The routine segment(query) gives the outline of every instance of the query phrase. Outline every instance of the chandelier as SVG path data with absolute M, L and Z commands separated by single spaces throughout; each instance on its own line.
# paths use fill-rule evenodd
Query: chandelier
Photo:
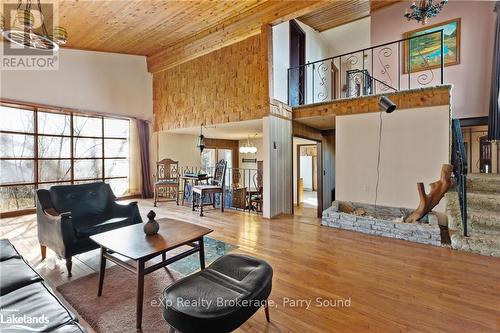
M 49 34 L 46 26 L 40 0 L 37 0 L 36 5 L 32 5 L 31 0 L 24 2 L 20 0 L 16 12 L 11 29 L 5 30 L 5 19 L 3 15 L 0 18 L 0 29 L 5 39 L 17 45 L 33 49 L 44 50 L 52 50 L 57 51 L 60 45 L 64 45 L 67 41 L 67 34 L 66 29 L 60 26 L 55 26 L 52 31 L 52 34 Z M 32 11 L 38 11 L 41 21 L 39 32 L 35 31 L 35 18 Z
M 247 143 L 243 143 L 243 145 L 239 148 L 239 152 L 243 154 L 253 154 L 257 153 L 257 147 L 250 143 L 250 136 L 248 136 L 247 141 Z
M 442 0 L 439 2 L 431 0 L 420 0 L 417 5 L 415 1 L 410 5 L 410 10 L 406 9 L 406 11 L 404 15 L 409 21 L 413 19 L 422 24 L 426 24 L 428 19 L 436 16 L 440 13 L 444 6 L 449 0 Z

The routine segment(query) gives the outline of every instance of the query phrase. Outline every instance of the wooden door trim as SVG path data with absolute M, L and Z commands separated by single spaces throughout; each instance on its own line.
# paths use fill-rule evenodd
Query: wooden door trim
M 297 144 L 296 161 L 297 165 L 296 180 L 295 179 L 297 192 L 296 194 L 297 206 L 300 204 L 299 199 L 300 198 L 299 193 L 300 166 L 300 148 L 309 146 L 316 147 L 317 151 L 316 159 L 317 167 L 316 178 L 317 186 L 316 190 L 317 194 L 317 217 L 321 217 L 323 208 L 323 176 L 323 160 L 321 155 L 322 153 L 322 142 L 320 141 L 308 139 L 317 143 L 305 144 Z M 292 197 L 292 207 L 294 207 L 293 202 L 293 194 Z M 293 171 L 293 164 L 292 169 Z

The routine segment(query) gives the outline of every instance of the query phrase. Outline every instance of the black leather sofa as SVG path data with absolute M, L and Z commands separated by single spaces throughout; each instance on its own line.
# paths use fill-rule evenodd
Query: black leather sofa
M 52 250 L 60 257 L 66 259 L 66 265 L 68 272 L 68 276 L 71 276 L 72 256 L 92 250 L 99 247 L 88 237 L 95 234 L 142 222 L 136 201 L 126 205 L 116 204 L 116 198 L 108 184 L 100 182 L 86 184 L 54 186 L 49 190 L 41 189 L 37 191 L 36 204 L 39 243 L 41 244 L 42 261 L 45 257 L 46 247 Z
M 87 332 L 78 324 L 78 320 L 72 312 L 68 310 L 54 294 L 39 275 L 29 266 L 7 239 L 0 239 L 0 313 L 2 317 L 0 324 L 0 332 L 23 332 L 36 331 L 66 333 L 82 333 Z

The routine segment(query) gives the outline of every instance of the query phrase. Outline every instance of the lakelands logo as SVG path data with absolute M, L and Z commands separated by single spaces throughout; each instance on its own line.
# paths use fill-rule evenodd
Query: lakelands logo
M 39 316 L 29 316 L 25 314 L 19 314 L 19 310 L 13 310 L 9 311 L 3 310 L 0 313 L 0 323 L 2 327 L 6 330 L 10 330 L 29 331 L 38 332 L 46 330 L 48 326 L 49 322 L 48 318 L 43 314 Z
M 29 5 L 29 0 L 28 2 L 20 0 L 19 2 L 5 1 L 1 6 L 2 32 L 1 30 L 3 40 L 1 49 L 0 60 L 0 70 L 57 70 L 59 61 L 59 46 L 52 40 L 57 40 L 56 33 L 60 31 L 56 21 L 58 17 L 58 10 L 57 1 L 47 0 L 40 1 L 40 3 Z

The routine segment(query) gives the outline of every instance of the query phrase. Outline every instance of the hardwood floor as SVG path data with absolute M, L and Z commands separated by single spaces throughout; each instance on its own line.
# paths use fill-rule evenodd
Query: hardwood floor
M 445 332 L 500 332 L 500 258 L 487 257 L 436 247 L 368 235 L 319 226 L 319 219 L 284 216 L 269 221 L 257 216 L 228 210 L 222 214 L 217 210 L 207 209 L 205 217 L 201 218 L 187 206 L 179 207 L 172 203 L 164 203 L 154 208 L 158 218 L 171 217 L 210 227 L 215 230 L 210 236 L 239 246 L 236 251 L 256 256 L 269 262 L 274 268 L 273 289 L 271 298 L 275 305 L 270 307 L 271 324 L 266 322 L 264 311 L 259 311 L 236 332 Z M 42 263 L 36 232 L 36 219 L 34 215 L 0 220 L 0 234 L 2 238 L 9 238 L 30 263 L 54 286 L 68 281 L 64 269 L 64 261 L 57 261 L 57 269 L 49 270 L 47 260 Z M 90 273 L 94 270 L 83 261 L 74 260 L 72 280 Z M 350 300 L 350 307 L 318 306 L 317 298 L 324 300 Z M 139 202 L 143 216 L 152 208 L 152 201 Z M 54 256 L 49 249 L 46 256 Z

